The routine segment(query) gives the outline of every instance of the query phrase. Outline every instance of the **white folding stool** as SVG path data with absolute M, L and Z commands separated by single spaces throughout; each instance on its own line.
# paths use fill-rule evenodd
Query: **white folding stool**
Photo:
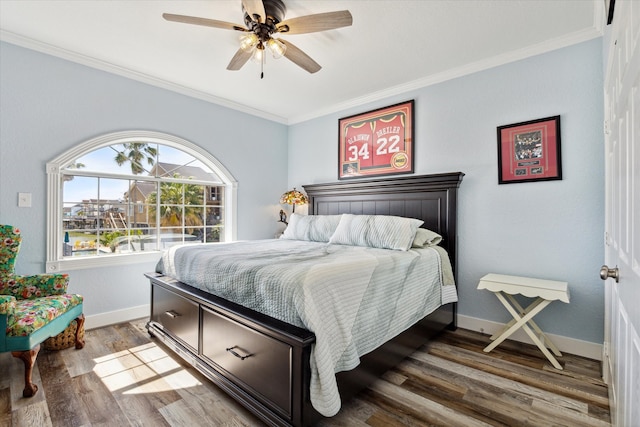
M 489 338 L 494 341 L 483 350 L 488 353 L 519 329 L 522 328 L 543 353 L 555 368 L 562 370 L 563 368 L 553 355 L 562 356 L 558 348 L 554 345 L 533 320 L 533 317 L 539 313 L 555 299 L 569 304 L 569 296 L 568 283 L 564 282 L 538 279 L 533 278 L 496 274 L 490 273 L 481 278 L 477 288 L 489 290 L 494 293 L 513 318 L 502 330 Z M 517 294 L 532 298 L 536 298 L 525 310 L 513 296 Z

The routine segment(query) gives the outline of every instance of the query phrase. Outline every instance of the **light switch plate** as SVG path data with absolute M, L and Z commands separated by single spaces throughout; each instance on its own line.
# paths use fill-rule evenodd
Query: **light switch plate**
M 31 207 L 32 203 L 32 194 L 30 193 L 18 193 L 18 207 Z

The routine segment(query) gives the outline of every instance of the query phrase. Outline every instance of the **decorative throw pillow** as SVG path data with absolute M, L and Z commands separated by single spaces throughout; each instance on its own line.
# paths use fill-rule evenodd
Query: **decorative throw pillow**
M 440 243 L 442 239 L 442 236 L 430 230 L 422 228 L 418 228 L 414 239 L 412 245 L 413 248 L 422 248 L 430 246 L 434 246 Z
M 293 213 L 290 217 L 288 225 L 280 239 L 301 240 L 323 242 L 328 242 L 336 229 L 341 219 L 341 215 L 301 215 Z
M 328 243 L 357 246 L 364 246 L 378 248 L 400 250 L 405 251 L 409 249 L 413 241 L 418 227 L 423 224 L 422 220 L 394 216 L 378 215 L 361 215 L 343 214 L 339 224 L 335 232 L 331 237 Z

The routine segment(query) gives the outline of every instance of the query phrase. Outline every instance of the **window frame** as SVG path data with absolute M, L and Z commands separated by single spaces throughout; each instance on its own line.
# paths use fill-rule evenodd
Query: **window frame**
M 189 141 L 171 134 L 153 131 L 133 130 L 105 134 L 80 143 L 46 164 L 47 182 L 47 257 L 46 268 L 47 272 L 54 272 L 99 267 L 104 267 L 158 261 L 161 251 L 147 251 L 139 253 L 117 254 L 104 256 L 68 258 L 63 258 L 63 203 L 62 190 L 63 186 L 62 171 L 67 165 L 89 152 L 112 145 L 134 142 L 143 142 L 159 144 L 172 147 L 191 155 L 211 169 L 223 181 L 225 206 L 223 213 L 224 227 L 223 231 L 224 241 L 233 241 L 237 239 L 237 182 L 225 166 L 207 151 Z M 109 177 L 108 173 L 100 176 Z

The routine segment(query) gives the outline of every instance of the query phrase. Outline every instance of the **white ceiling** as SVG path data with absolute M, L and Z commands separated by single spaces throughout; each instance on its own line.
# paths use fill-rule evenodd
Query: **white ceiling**
M 287 7 L 286 19 L 316 13 L 348 9 L 353 16 L 353 26 L 319 33 L 282 36 L 303 50 L 323 67 L 318 73 L 309 74 L 285 58 L 275 60 L 267 58 L 264 80 L 260 80 L 260 65 L 250 61 L 239 71 L 227 71 L 226 66 L 238 48 L 239 32 L 164 21 L 163 12 L 202 17 L 243 24 L 241 0 L 179 1 L 58 0 L 50 1 L 0 0 L 0 39 L 233 108 L 283 123 L 292 124 L 360 104 L 601 36 L 605 2 L 598 0 L 362 0 L 335 1 L 284 0 Z

